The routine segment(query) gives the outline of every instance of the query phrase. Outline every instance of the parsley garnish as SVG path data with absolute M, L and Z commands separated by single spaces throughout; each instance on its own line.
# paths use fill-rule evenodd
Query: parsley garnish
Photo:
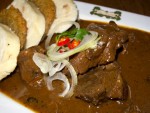
M 81 41 L 83 39 L 84 35 L 88 34 L 89 32 L 85 29 L 81 28 L 81 29 L 74 28 L 76 29 L 69 30 L 71 31 L 66 31 L 56 36 L 56 43 L 61 37 L 66 36 L 70 38 L 72 38 L 76 40 L 80 40 Z

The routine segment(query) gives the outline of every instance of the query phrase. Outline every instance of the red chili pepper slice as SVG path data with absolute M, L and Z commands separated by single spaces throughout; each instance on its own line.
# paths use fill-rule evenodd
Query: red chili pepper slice
M 59 41 L 57 42 L 57 46 L 62 46 L 66 45 L 70 42 L 70 38 L 68 37 L 61 37 Z
M 77 40 L 73 40 L 72 42 L 68 44 L 68 48 L 71 49 L 73 49 L 79 45 L 81 41 Z

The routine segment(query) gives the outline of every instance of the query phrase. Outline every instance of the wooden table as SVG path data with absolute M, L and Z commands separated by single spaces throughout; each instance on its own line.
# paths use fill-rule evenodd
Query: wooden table
M 91 3 L 100 5 L 104 6 L 118 9 L 127 11 L 135 13 L 142 14 L 148 16 L 150 16 L 150 0 L 77 0 L 79 1 Z

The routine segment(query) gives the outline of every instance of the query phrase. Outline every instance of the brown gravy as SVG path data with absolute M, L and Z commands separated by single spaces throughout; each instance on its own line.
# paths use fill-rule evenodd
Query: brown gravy
M 124 29 L 130 33 L 133 33 L 135 36 L 135 41 L 133 42 L 131 41 L 128 43 L 127 52 L 126 54 L 120 54 L 118 58 L 118 61 L 121 66 L 123 79 L 124 78 L 129 86 L 129 99 L 125 101 L 109 101 L 101 105 L 97 106 L 93 106 L 93 105 L 72 97 L 68 99 L 62 98 L 60 98 L 56 95 L 61 91 L 56 91 L 56 90 L 53 92 L 49 91 L 48 92 L 46 87 L 44 87 L 37 89 L 30 87 L 23 82 L 20 77 L 18 67 L 15 71 L 15 72 L 5 79 L 0 82 L 0 90 L 8 95 L 12 98 L 18 101 L 24 105 L 32 109 L 41 113 L 128 113 L 128 108 L 129 110 L 132 105 L 134 109 L 138 109 L 143 112 L 145 113 L 149 113 L 150 111 L 150 68 L 149 70 L 150 64 L 150 33 L 144 32 L 139 30 L 133 29 L 123 28 L 122 26 L 122 29 Z M 92 22 L 80 20 L 81 26 L 85 27 Z

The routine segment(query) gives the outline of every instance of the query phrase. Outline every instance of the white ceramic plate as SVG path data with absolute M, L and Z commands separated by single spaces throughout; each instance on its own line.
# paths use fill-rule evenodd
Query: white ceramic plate
M 105 22 L 109 22 L 111 20 L 115 21 L 118 25 L 121 25 L 133 28 L 135 28 L 143 30 L 150 32 L 150 17 L 137 14 L 132 13 L 119 10 L 106 7 L 100 6 L 97 7 L 101 7 L 102 10 L 107 10 L 105 11 L 113 12 L 117 10 L 122 12 L 121 19 L 122 20 L 117 21 L 113 19 L 108 19 L 105 17 L 100 17 L 95 15 L 91 15 L 90 13 L 96 5 L 89 4 L 77 1 L 75 1 L 79 10 L 79 18 L 85 20 L 91 20 Z M 2 93 L 0 91 L 0 113 L 32 113 L 34 112 L 30 110 L 21 105 L 8 97 Z
M 129 27 L 138 29 L 143 30 L 149 32 L 150 32 L 150 17 L 142 15 L 137 14 L 124 11 L 116 9 L 110 8 L 107 7 L 95 5 L 81 2 L 77 1 L 74 2 L 76 3 L 79 10 L 79 18 L 85 20 L 91 20 L 105 22 L 109 22 L 111 20 L 115 21 L 118 25 L 126 26 Z M 105 17 L 100 17 L 96 15 L 91 15 L 90 13 L 93 9 L 96 6 L 97 6 L 101 8 L 102 10 L 110 12 L 119 11 L 122 13 L 121 16 L 121 20 L 117 21 L 113 19 L 108 19 Z

